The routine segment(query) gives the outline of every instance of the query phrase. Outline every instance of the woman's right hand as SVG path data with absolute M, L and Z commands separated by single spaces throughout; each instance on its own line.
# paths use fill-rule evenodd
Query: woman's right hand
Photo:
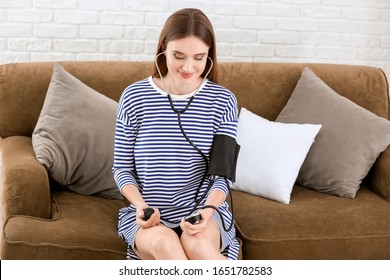
M 136 223 L 143 229 L 152 227 L 158 225 L 160 222 L 160 213 L 158 209 L 156 208 L 154 208 L 154 212 L 146 222 L 143 218 L 144 216 L 144 209 L 150 206 L 146 205 L 144 205 L 136 208 Z
M 143 199 L 143 198 L 137 186 L 130 184 L 128 184 L 123 187 L 121 191 L 123 196 L 135 207 L 136 207 L 136 223 L 142 228 L 147 228 L 155 226 L 159 224 L 160 222 L 160 214 L 157 208 L 156 207 L 154 212 L 148 220 L 146 221 L 143 220 L 144 215 L 144 211 L 143 210 L 148 207 L 149 207 Z

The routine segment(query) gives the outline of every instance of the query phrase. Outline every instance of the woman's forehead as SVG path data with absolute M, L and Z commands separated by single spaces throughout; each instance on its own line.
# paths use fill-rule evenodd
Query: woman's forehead
M 188 55 L 207 54 L 209 49 L 209 46 L 200 39 L 194 36 L 190 36 L 188 37 L 182 38 L 170 41 L 167 45 L 167 50 L 170 51 L 174 51 L 181 54 Z

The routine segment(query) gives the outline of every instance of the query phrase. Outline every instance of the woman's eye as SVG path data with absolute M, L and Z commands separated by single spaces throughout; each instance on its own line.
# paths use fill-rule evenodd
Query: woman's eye
M 201 57 L 195 57 L 194 59 L 199 61 L 203 60 L 203 56 Z
M 180 60 L 184 59 L 184 57 L 176 54 L 174 54 L 174 58 Z

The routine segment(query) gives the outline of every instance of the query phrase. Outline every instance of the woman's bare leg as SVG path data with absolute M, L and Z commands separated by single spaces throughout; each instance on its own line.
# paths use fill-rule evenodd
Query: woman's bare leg
M 187 234 L 183 232 L 183 233 L 180 239 L 183 247 L 188 259 L 207 260 L 226 260 L 227 258 L 220 253 L 220 247 L 221 245 L 219 228 L 217 224 L 214 220 L 210 219 L 205 230 L 203 232 L 192 235 Z
M 137 231 L 135 241 L 136 252 L 138 256 L 142 259 L 147 260 L 186 260 L 188 259 L 184 251 L 181 243 L 179 238 L 175 232 L 167 227 L 161 224 L 150 228 L 143 229 L 141 228 Z

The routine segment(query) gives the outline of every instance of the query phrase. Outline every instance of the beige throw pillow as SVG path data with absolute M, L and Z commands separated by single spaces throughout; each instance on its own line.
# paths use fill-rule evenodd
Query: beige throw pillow
M 45 166 L 52 178 L 57 182 L 75 192 L 86 195 L 96 195 L 107 198 L 121 199 L 122 197 L 117 187 L 112 174 L 115 122 L 118 103 L 87 86 L 63 69 L 60 64 L 55 64 L 51 80 L 41 113 L 32 136 L 33 147 L 38 161 Z
M 321 124 L 322 128 L 318 134 L 300 170 L 297 180 L 300 185 L 322 192 L 349 198 L 354 198 L 362 181 L 367 174 L 381 152 L 385 150 L 390 143 L 390 122 L 359 106 L 353 102 L 337 93 L 328 86 L 309 69 L 305 68 L 298 83 L 285 107 L 275 121 L 290 123 L 304 123 Z

